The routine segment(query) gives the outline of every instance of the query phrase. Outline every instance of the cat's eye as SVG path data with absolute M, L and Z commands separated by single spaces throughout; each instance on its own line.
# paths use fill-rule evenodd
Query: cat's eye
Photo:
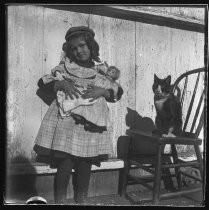
M 166 86 L 162 86 L 161 88 L 163 92 L 169 92 L 169 86 L 168 85 Z

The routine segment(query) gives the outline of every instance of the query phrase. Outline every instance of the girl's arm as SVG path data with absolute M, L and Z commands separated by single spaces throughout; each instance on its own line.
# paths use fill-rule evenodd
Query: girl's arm
M 91 85 L 91 88 L 84 91 L 83 90 L 84 94 L 83 96 L 82 94 L 82 98 L 86 99 L 88 98 L 92 98 L 94 99 L 89 101 L 92 101 L 102 96 L 106 98 L 105 99 L 109 102 L 116 102 L 114 95 L 114 91 L 111 89 L 107 89 L 103 88 L 93 85 Z M 123 93 L 123 89 L 119 86 L 117 94 L 118 98 L 117 96 L 117 101 L 120 100 L 121 97 Z
M 63 73 L 64 75 L 65 72 L 64 65 L 65 64 L 60 62 L 60 64 L 54 67 L 51 71 L 52 75 L 55 76 L 56 76 L 56 72 Z
M 64 79 L 62 75 L 65 75 L 65 63 L 63 59 L 62 61 L 60 61 L 59 65 L 55 67 L 51 70 L 51 72 L 55 77 L 58 76 L 58 79 L 61 81 L 56 81 L 54 85 L 54 91 L 57 92 L 58 90 L 62 90 L 63 91 L 70 96 L 71 99 L 74 99 L 74 97 L 79 98 L 79 94 L 81 95 L 82 93 L 77 89 L 75 84 L 72 80 L 68 79 Z
M 63 74 L 59 71 L 55 71 L 55 75 L 56 79 L 59 79 L 57 80 L 61 81 L 65 79 L 65 75 Z

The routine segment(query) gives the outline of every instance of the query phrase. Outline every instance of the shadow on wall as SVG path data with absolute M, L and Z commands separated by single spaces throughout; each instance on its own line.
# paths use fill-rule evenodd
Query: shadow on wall
M 147 117 L 144 117 L 140 116 L 138 112 L 127 107 L 127 114 L 125 118 L 126 120 L 126 124 L 129 128 L 130 129 L 137 129 L 150 132 L 157 128 L 155 126 L 155 125 L 152 119 Z M 118 158 L 125 160 L 126 160 L 129 147 L 130 139 L 128 136 L 121 136 L 118 138 L 117 145 L 117 154 Z M 138 142 L 135 147 L 136 151 L 139 153 L 151 153 L 149 152 L 153 153 L 154 148 L 149 145 L 143 144 L 143 145 Z M 122 173 L 119 173 L 119 179 L 118 192 L 121 192 L 122 182 Z
M 18 201 L 25 202 L 31 197 L 37 195 L 37 191 L 35 186 L 36 178 L 36 171 L 34 167 L 27 158 L 21 155 L 19 155 L 10 161 L 10 164 L 6 167 L 8 167 L 8 173 L 6 179 L 6 203 L 18 203 Z M 26 172 L 26 174 L 17 175 L 20 169 L 18 166 L 22 166 L 21 168 L 24 167 L 24 172 Z M 12 171 L 12 174 L 9 173 Z M 29 175 L 27 172 L 30 172 Z
M 130 129 L 137 129 L 145 131 L 151 131 L 155 129 L 156 129 L 155 125 L 152 119 L 147 117 L 144 117 L 140 116 L 138 112 L 127 107 L 127 111 L 128 111 L 125 118 L 126 120 L 126 124 L 129 128 Z M 118 139 L 117 146 L 117 150 L 118 158 L 124 159 L 125 155 L 127 152 L 128 147 L 130 140 L 128 136 L 120 136 Z
M 126 119 L 126 124 L 129 128 L 130 129 L 137 129 L 145 131 L 153 131 L 151 130 L 155 129 L 155 125 L 152 119 L 147 117 L 143 117 L 139 115 L 139 113 L 134 110 L 131 109 L 127 107 L 127 110 L 128 112 L 125 119 Z

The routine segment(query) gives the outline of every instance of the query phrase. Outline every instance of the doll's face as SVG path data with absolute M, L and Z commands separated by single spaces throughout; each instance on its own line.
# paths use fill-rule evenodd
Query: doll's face
M 116 69 L 115 68 L 112 68 L 108 69 L 106 73 L 109 77 L 114 78 L 116 77 Z
M 84 62 L 88 61 L 90 59 L 91 55 L 90 49 L 89 49 L 85 40 L 84 37 L 80 36 L 79 37 L 73 38 L 71 41 L 71 50 L 73 55 L 77 61 Z

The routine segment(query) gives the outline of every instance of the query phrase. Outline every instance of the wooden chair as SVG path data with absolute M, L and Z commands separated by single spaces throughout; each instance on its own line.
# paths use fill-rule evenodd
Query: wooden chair
M 204 186 L 204 174 L 203 159 L 199 147 L 203 141 L 199 137 L 202 127 L 203 129 L 206 106 L 204 99 L 206 88 L 199 82 L 201 78 L 204 82 L 205 74 L 205 68 L 198 69 L 192 70 L 181 75 L 175 82 L 173 86 L 173 92 L 179 96 L 181 101 L 183 114 L 183 132 L 182 136 L 176 137 L 162 137 L 154 136 L 151 132 L 127 129 L 126 133 L 130 139 L 129 140 L 130 142 L 128 151 L 124 161 L 124 167 L 120 175 L 121 179 L 120 194 L 122 196 L 126 194 L 127 185 L 140 184 L 152 191 L 152 198 L 151 200 L 153 205 L 159 205 L 159 200 L 184 195 L 190 193 L 199 191 L 205 189 L 202 187 L 194 188 L 190 186 L 190 189 L 185 188 L 182 183 L 183 179 L 181 178 L 186 176 L 199 182 Z M 163 179 L 169 178 L 168 176 L 176 178 L 178 185 L 176 189 L 177 190 L 162 192 L 161 181 Z M 179 145 L 188 145 L 187 147 L 192 149 L 197 159 L 193 160 L 183 160 L 180 156 L 179 149 Z M 187 174 L 182 169 L 186 167 L 192 167 L 199 170 L 200 174 L 200 177 L 192 176 L 191 174 Z M 134 166 L 150 174 L 152 176 L 133 175 L 131 168 Z M 171 151 L 168 155 L 164 153 L 164 148 L 166 144 L 171 144 Z M 174 168 L 173 173 L 170 173 L 170 168 Z M 191 95 L 191 99 L 187 100 L 189 95 Z M 146 144 L 148 149 L 150 150 L 144 149 Z M 192 87 L 193 92 L 189 91 Z

